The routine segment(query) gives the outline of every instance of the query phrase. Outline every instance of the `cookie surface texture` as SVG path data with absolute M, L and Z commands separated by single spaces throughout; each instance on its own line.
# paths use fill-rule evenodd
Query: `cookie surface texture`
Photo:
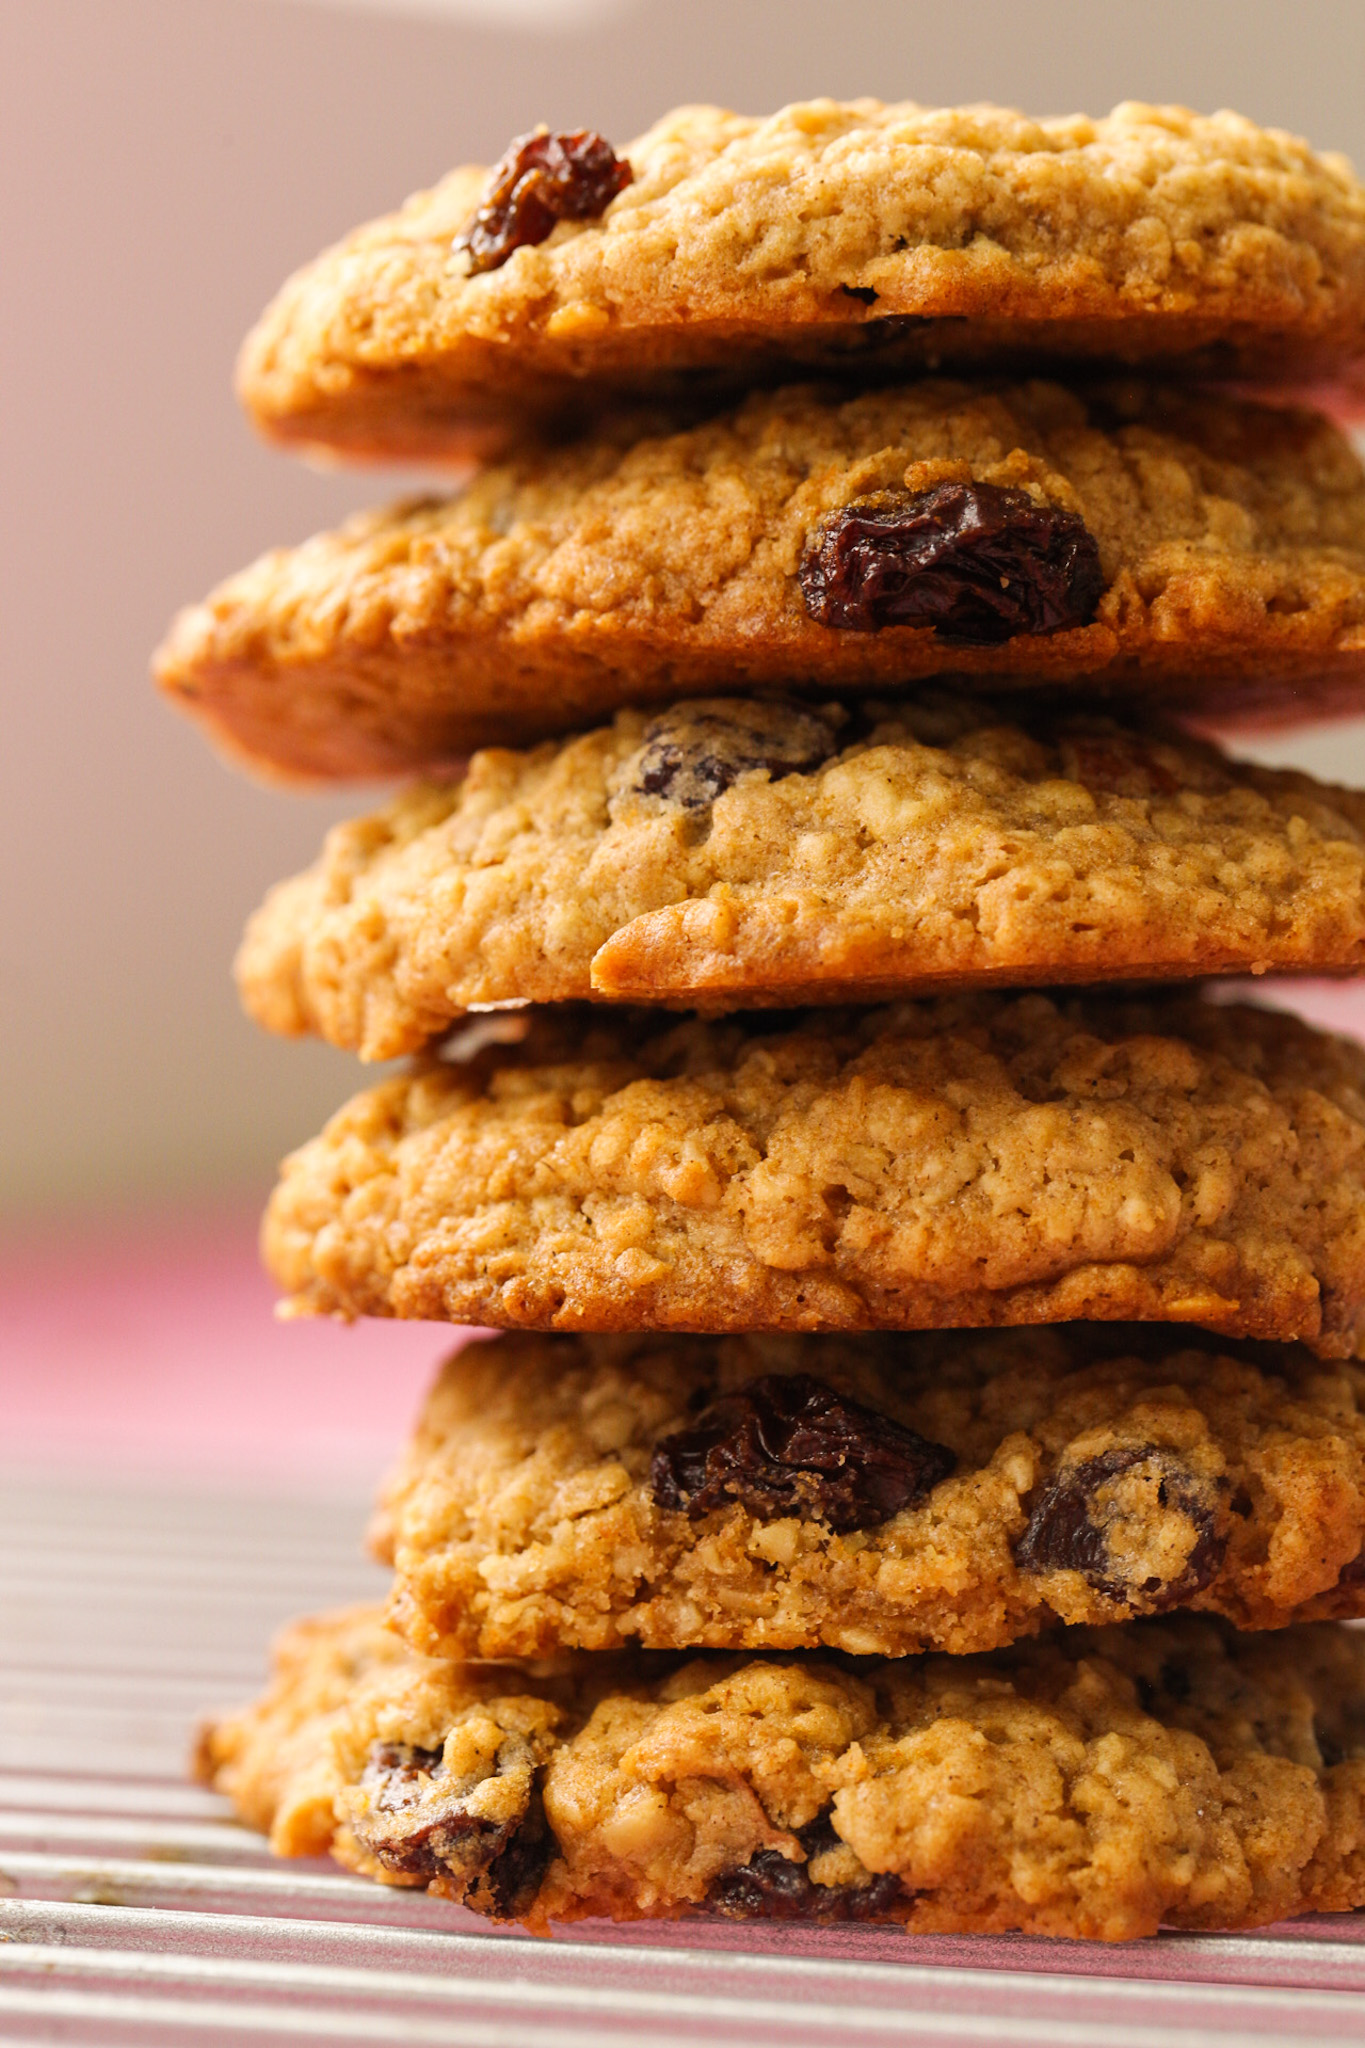
M 318 864 L 275 889 L 251 923 L 237 962 L 243 1002 L 259 1023 L 291 1035 L 311 1030 L 372 1060 L 418 1050 L 472 1005 L 600 999 L 732 1008 L 864 1000 L 950 987 L 1360 968 L 1365 948 L 1365 796 L 1231 761 L 1171 729 L 1074 713 L 1048 717 L 941 693 L 885 705 L 711 699 L 617 716 L 612 727 L 519 755 L 493 749 L 476 757 L 462 782 L 413 786 L 379 812 L 333 830 Z
M 263 1225 L 266 1262 L 298 1312 L 407 1316 L 540 1329 L 836 1330 L 1104 1320 L 1188 1322 L 1234 1335 L 1305 1340 L 1323 1356 L 1353 1355 L 1365 1276 L 1365 1051 L 1278 1013 L 1177 998 L 1132 1002 L 1032 996 L 952 998 L 880 1009 L 662 1025 L 646 1013 L 555 1013 L 477 1020 L 446 1055 L 359 1096 L 286 1163 Z M 472 1046 L 490 1033 L 525 1030 L 523 1043 Z
M 269 773 L 322 778 L 400 773 L 492 744 L 523 744 L 609 718 L 619 707 L 748 690 L 851 695 L 954 672 L 993 688 L 1085 686 L 1134 689 L 1146 700 L 1292 712 L 1360 703 L 1365 681 L 1365 471 L 1345 435 L 1319 415 L 1130 381 L 1079 394 L 1056 384 L 929 381 L 856 395 L 814 386 L 753 395 L 731 411 L 680 432 L 606 433 L 483 471 L 461 494 L 362 515 L 340 530 L 265 556 L 176 620 L 156 662 L 161 684 L 230 751 Z
M 261 1702 L 205 1731 L 199 1767 L 284 1854 L 325 1853 L 383 1882 L 425 1886 L 494 1918 L 517 1918 L 535 1928 L 587 1916 L 629 1920 L 709 1913 L 727 1917 L 902 1924 L 912 1931 L 1009 1931 L 1125 1941 L 1160 1926 L 1252 1927 L 1307 1910 L 1347 1910 L 1365 1901 L 1361 1832 L 1365 1750 L 1360 1713 L 1365 1639 L 1327 1623 L 1270 1638 L 1238 1635 L 1205 1617 L 1181 1616 L 1065 1635 L 981 1657 L 830 1661 L 576 1657 L 548 1679 L 523 1668 L 451 1665 L 406 1654 L 369 1611 L 304 1624 L 283 1639 L 274 1683 Z
M 442 1657 L 539 1657 L 567 1648 L 839 1649 L 859 1655 L 994 1649 L 1056 1622 L 1108 1623 L 1185 1606 L 1220 1613 L 1244 1629 L 1365 1613 L 1365 1422 L 1361 1368 L 1328 1369 L 1301 1351 L 1234 1357 L 1175 1333 L 1073 1325 L 1047 1330 L 862 1338 L 510 1337 L 465 1347 L 445 1364 L 376 1519 L 376 1547 L 398 1569 L 390 1617 L 419 1651 Z
M 239 387 L 250 414 L 268 435 L 362 455 L 468 455 L 534 423 L 551 427 L 600 403 L 682 389 L 727 390 L 807 366 L 883 375 L 1004 354 L 1180 362 L 1183 369 L 1262 376 L 1350 376 L 1359 357 L 1365 297 L 1365 196 L 1346 162 L 1236 116 L 1126 103 L 1107 117 L 1034 121 L 1010 109 L 815 100 L 757 120 L 702 106 L 681 108 L 620 150 L 633 179 L 595 218 L 561 222 L 547 239 L 480 275 L 458 244 L 488 192 L 488 173 L 469 166 L 348 238 L 288 281 L 244 347 Z

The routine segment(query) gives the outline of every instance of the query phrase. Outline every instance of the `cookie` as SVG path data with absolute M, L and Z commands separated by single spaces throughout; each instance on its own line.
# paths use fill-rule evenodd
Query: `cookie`
M 851 1337 L 512 1336 L 468 1345 L 444 1365 L 375 1521 L 375 1548 L 397 1568 L 390 1618 L 418 1650 L 439 1657 L 539 1657 L 564 1649 L 834 1649 L 883 1655 L 991 1650 L 1056 1623 L 1109 1623 L 1186 1606 L 1221 1614 L 1243 1629 L 1365 1613 L 1365 1369 L 1325 1367 L 1289 1346 L 1240 1357 L 1181 1333 L 1078 1324 L 1051 1330 Z
M 275 1679 L 261 1702 L 205 1731 L 198 1767 L 285 1856 L 326 1854 L 384 1883 L 424 1887 L 495 1919 L 518 1919 L 536 1930 L 585 1916 L 629 1920 L 701 1915 L 823 1923 L 899 1923 L 912 1932 L 1004 1931 L 1124 1941 L 1171 1926 L 1226 1930 L 1365 1904 L 1365 1637 L 1328 1624 L 1242 1638 L 1209 1618 L 1181 1616 L 1065 1635 L 977 1657 L 837 1660 L 576 1656 L 552 1671 L 432 1662 L 404 1649 L 368 1609 L 299 1625 L 280 1642 Z
M 334 829 L 316 867 L 275 889 L 249 926 L 236 970 L 246 1008 L 265 1026 L 287 1033 L 315 1032 L 372 1060 L 416 1050 L 472 1006 L 598 998 L 728 1008 L 869 1000 L 944 988 L 1262 972 L 1359 970 L 1365 958 L 1365 796 L 1238 763 L 1172 730 L 1078 713 L 1028 715 L 941 692 L 890 704 L 803 705 L 777 700 L 695 700 L 652 714 L 623 710 L 610 727 L 519 756 L 499 749 L 477 755 L 463 781 L 410 787 L 377 813 Z
M 623 705 L 664 705 L 684 695 L 782 691 L 855 694 L 954 672 L 996 687 L 1076 686 L 1136 689 L 1144 699 L 1282 711 L 1365 702 L 1365 468 L 1341 431 L 1315 414 L 1131 382 L 1079 394 L 1051 385 L 927 382 L 852 396 L 815 386 L 752 395 L 735 409 L 684 431 L 592 438 L 483 471 L 456 498 L 416 500 L 264 557 L 178 618 L 156 660 L 161 685 L 226 748 L 267 772 L 312 777 L 382 776 L 498 744 L 523 744 L 604 720 Z
M 389 217 L 363 227 L 290 279 L 246 343 L 239 369 L 240 393 L 257 426 L 277 440 L 384 457 L 485 454 L 514 432 L 556 428 L 622 396 L 727 391 L 804 366 L 875 375 L 1009 356 L 1175 362 L 1185 371 L 1259 377 L 1358 376 L 1365 322 L 1365 196 L 1346 161 L 1234 115 L 1125 103 L 1106 118 L 1035 121 L 1009 109 L 816 100 L 758 120 L 703 106 L 680 108 L 623 149 L 588 134 L 516 139 L 495 172 L 463 167 Z
M 1183 1321 L 1234 1335 L 1305 1340 L 1322 1356 L 1352 1356 L 1365 1292 L 1365 1050 L 1274 1012 L 1193 1001 L 976 995 L 870 1010 L 671 1024 L 635 1011 L 479 1019 L 466 1043 L 357 1097 L 285 1164 L 264 1223 L 264 1254 L 295 1311 L 435 1318 L 527 1328 L 810 1331 L 1098 1320 Z M 472 1045 L 523 1025 L 522 1044 Z

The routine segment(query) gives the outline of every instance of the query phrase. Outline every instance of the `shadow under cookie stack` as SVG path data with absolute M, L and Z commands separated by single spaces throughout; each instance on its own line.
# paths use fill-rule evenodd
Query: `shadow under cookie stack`
M 1336 425 L 1289 402 L 1294 388 L 1365 389 L 1365 195 L 1344 163 L 1237 118 L 1127 105 L 1099 122 L 868 103 L 798 105 L 766 121 L 685 108 L 620 153 L 591 132 L 523 136 L 494 171 L 462 170 L 294 277 L 246 345 L 242 393 L 269 436 L 341 455 L 482 462 L 460 492 L 375 513 L 246 570 L 177 621 L 158 661 L 161 682 L 246 764 L 285 778 L 408 778 L 255 914 L 238 963 L 245 1004 L 263 1025 L 412 1066 L 360 1094 L 285 1164 L 264 1225 L 265 1258 L 296 1313 L 430 1318 L 506 1331 L 449 1359 L 382 1501 L 374 1540 L 395 1571 L 389 1607 L 300 1623 L 261 1702 L 208 1728 L 201 1767 L 275 1843 L 523 1923 L 701 1914 L 1122 1939 L 1173 1926 L 1228 1929 L 1365 1902 L 1365 1638 L 1340 1623 L 1365 1612 L 1365 1050 L 1219 989 L 1218 975 L 1358 973 L 1365 962 L 1365 795 L 1237 762 L 1171 720 L 1365 709 L 1365 472 Z

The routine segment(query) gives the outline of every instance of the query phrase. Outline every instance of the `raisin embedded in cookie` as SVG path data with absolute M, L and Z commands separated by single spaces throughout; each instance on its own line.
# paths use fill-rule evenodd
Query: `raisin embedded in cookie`
M 273 890 L 250 924 L 236 967 L 245 1007 L 268 1029 L 317 1033 L 372 1060 L 416 1050 L 474 1005 L 601 999 L 726 1008 L 856 1001 L 959 986 L 1169 978 L 1222 972 L 1357 971 L 1365 960 L 1365 796 L 1231 761 L 1173 729 L 1075 711 L 1010 711 L 959 694 L 931 693 L 894 703 L 800 704 L 790 700 L 703 700 L 618 716 L 611 727 L 525 753 L 483 752 L 460 782 L 411 786 L 378 813 L 334 829 L 316 866 Z
M 1068 686 L 1131 688 L 1149 702 L 1259 705 L 1266 715 L 1365 702 L 1365 470 L 1341 431 L 1313 414 L 1128 381 L 1079 394 L 1049 383 L 928 382 L 856 395 L 818 386 L 756 395 L 699 427 L 601 435 L 485 470 L 458 496 L 367 514 L 296 549 L 271 552 L 177 619 L 157 660 L 161 684 L 228 749 L 264 771 L 321 778 L 386 774 L 600 722 L 622 707 L 749 691 L 853 695 L 954 672 L 997 688 Z
M 376 1545 L 397 1570 L 390 1619 L 425 1654 L 458 1657 L 538 1657 L 563 1649 L 835 1648 L 859 1654 L 991 1650 L 1056 1622 L 1104 1623 L 1191 1606 L 1255 1629 L 1365 1613 L 1365 1585 L 1353 1569 L 1365 1543 L 1365 1373 L 1347 1364 L 1331 1372 L 1302 1350 L 1233 1355 L 1187 1333 L 1077 1324 L 1046 1330 L 849 1337 L 517 1336 L 467 1346 L 445 1364 L 376 1517 Z
M 542 1669 L 432 1662 L 404 1649 L 368 1609 L 299 1625 L 281 1641 L 274 1681 L 259 1703 L 208 1727 L 200 1744 L 199 1771 L 286 1855 L 324 1854 L 385 1883 L 424 1887 L 494 1919 L 519 1919 L 537 1930 L 580 1918 L 666 1919 L 700 1914 L 813 1923 L 902 1923 L 910 1932 L 1005 1931 L 1123 1941 L 1169 1926 L 1230 1929 L 1365 1903 L 1358 1839 L 1365 1778 L 1365 1636 L 1327 1623 L 1258 1638 L 1192 1615 L 1072 1632 L 987 1655 L 839 1661 L 583 1654 Z
M 359 1095 L 285 1165 L 263 1227 L 266 1261 L 298 1312 L 393 1315 L 541 1329 L 832 1330 L 1119 1320 L 1191 1322 L 1232 1335 L 1305 1340 L 1322 1356 L 1353 1356 L 1365 1293 L 1365 1050 L 1277 1013 L 1190 999 L 981 995 L 870 1009 L 666 1024 L 656 1014 L 567 1011 L 480 1020 L 441 1057 Z M 486 1043 L 522 1029 L 522 1043 Z
M 276 439 L 369 456 L 466 455 L 628 398 L 729 391 L 805 367 L 876 376 L 1007 356 L 1177 364 L 1188 374 L 1359 379 L 1365 301 L 1365 199 L 1347 161 L 1235 115 L 1126 103 L 1106 117 L 1035 121 L 1010 109 L 817 100 L 758 120 L 699 105 L 676 110 L 640 138 L 620 144 L 586 131 L 518 136 L 493 171 L 463 167 L 392 215 L 363 227 L 290 279 L 247 341 L 239 369 L 241 395 L 256 424 Z

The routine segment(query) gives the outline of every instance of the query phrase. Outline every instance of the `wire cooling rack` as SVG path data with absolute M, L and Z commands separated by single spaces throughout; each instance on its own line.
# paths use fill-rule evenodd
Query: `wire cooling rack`
M 1308 2044 L 1365 2038 L 1365 1915 L 1310 1919 L 1242 1937 L 1165 1936 L 1152 1943 L 1108 1947 L 1019 1939 L 914 1938 L 859 1929 L 798 1930 L 701 1924 L 616 1930 L 591 1923 L 549 1943 L 501 1932 L 445 1901 L 369 1885 L 325 1863 L 275 1863 L 222 1801 L 186 1782 L 183 1763 L 198 1715 L 248 1695 L 260 1682 L 267 1634 L 289 1615 L 377 1594 L 383 1578 L 356 1553 L 364 1502 L 197 1488 L 85 1486 L 10 1471 L 0 1490 L 0 2039 L 121 2045 L 344 2042 L 474 2044 L 484 2048 L 608 2048 L 612 2042 L 814 2048 L 840 2038 L 859 2042 L 1047 2044 L 1047 2048 L 1193 2048 L 1226 2038 Z

